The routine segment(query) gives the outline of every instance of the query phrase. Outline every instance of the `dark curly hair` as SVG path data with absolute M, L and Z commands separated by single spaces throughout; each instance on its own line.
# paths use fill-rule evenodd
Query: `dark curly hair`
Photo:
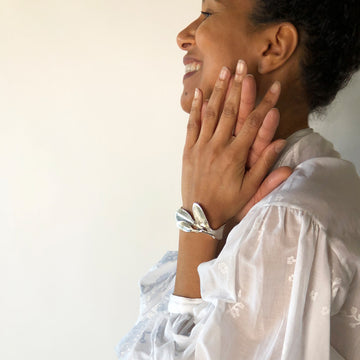
M 320 110 L 332 102 L 339 90 L 345 87 L 353 74 L 360 66 L 360 0 L 254 0 L 255 6 L 250 19 L 255 26 L 283 22 L 290 22 L 298 29 L 300 43 L 305 51 L 301 63 L 303 85 L 307 95 L 307 100 L 311 111 Z

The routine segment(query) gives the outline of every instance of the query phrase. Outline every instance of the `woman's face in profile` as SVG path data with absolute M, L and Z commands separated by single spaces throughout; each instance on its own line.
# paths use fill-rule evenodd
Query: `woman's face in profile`
M 203 0 L 202 7 L 202 14 L 193 22 L 178 34 L 177 41 L 179 47 L 186 52 L 184 59 L 185 69 L 185 74 L 183 82 L 184 86 L 183 92 L 181 98 L 181 105 L 185 112 L 190 112 L 191 104 L 194 92 L 196 87 L 200 88 L 204 94 L 204 99 L 208 99 L 211 93 L 222 66 L 227 66 L 233 72 L 239 59 L 245 60 L 248 64 L 249 72 L 254 72 L 255 57 L 256 39 L 256 32 L 251 32 L 250 24 L 248 17 L 251 12 L 252 6 L 252 0 Z

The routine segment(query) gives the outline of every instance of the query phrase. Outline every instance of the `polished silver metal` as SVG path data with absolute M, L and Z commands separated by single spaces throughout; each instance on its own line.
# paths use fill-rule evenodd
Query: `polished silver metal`
M 223 236 L 225 225 L 222 226 L 216 230 L 214 230 L 211 228 L 204 212 L 200 205 L 197 203 L 193 203 L 192 209 L 194 218 L 183 208 L 178 209 L 176 213 L 176 217 L 177 227 L 181 230 L 185 232 L 205 233 L 217 240 L 221 240 Z

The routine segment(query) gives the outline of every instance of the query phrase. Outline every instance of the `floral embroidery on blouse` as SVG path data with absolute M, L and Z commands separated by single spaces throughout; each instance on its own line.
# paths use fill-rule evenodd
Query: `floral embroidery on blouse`
M 296 263 L 296 258 L 293 256 L 287 258 L 287 263 L 288 265 L 292 265 L 292 264 Z
M 235 303 L 234 305 L 230 307 L 230 312 L 231 316 L 235 319 L 235 318 L 239 318 L 241 314 L 241 311 L 245 309 L 245 304 L 242 302 L 240 300 L 242 296 L 242 289 L 239 289 L 238 294 L 238 298 L 239 302 Z
M 240 317 L 241 313 L 241 310 L 244 310 L 245 306 L 242 302 L 238 302 L 240 303 L 237 303 L 230 308 L 230 312 L 233 318 L 237 318 Z
M 324 316 L 328 315 L 330 314 L 330 310 L 329 307 L 325 306 L 323 306 L 321 310 L 321 314 Z
M 352 322 L 349 323 L 349 325 L 351 328 L 355 328 L 358 326 L 360 326 L 360 315 L 359 311 L 356 307 L 352 307 L 349 315 L 346 311 L 342 311 L 341 314 L 342 314 L 346 317 L 353 319 Z
M 292 265 L 296 263 L 296 258 L 293 256 L 289 256 L 291 257 L 287 257 L 287 265 Z M 288 277 L 288 281 L 291 283 L 293 283 L 294 279 L 294 274 L 292 274 Z
M 228 271 L 228 267 L 225 263 L 221 262 L 219 262 L 218 265 L 218 270 L 219 270 L 221 274 L 226 275 L 227 275 Z
M 312 290 L 310 294 L 310 297 L 313 302 L 315 302 L 318 296 L 318 292 L 314 290 Z

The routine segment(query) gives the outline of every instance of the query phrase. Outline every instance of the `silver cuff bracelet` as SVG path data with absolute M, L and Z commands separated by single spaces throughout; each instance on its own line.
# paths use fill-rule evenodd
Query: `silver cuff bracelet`
M 217 240 L 222 240 L 225 224 L 216 230 L 214 230 L 211 228 L 203 210 L 198 203 L 194 203 L 192 208 L 194 219 L 185 209 L 181 208 L 176 212 L 176 217 L 177 227 L 181 230 L 185 232 L 205 233 Z

